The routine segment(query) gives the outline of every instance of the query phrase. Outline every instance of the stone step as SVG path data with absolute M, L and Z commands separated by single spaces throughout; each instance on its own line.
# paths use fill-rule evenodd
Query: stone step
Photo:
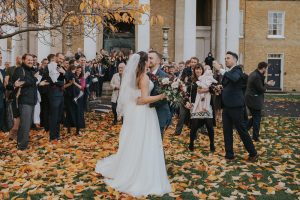
M 112 110 L 105 109 L 101 109 L 97 108 L 98 109 L 91 109 L 94 111 L 100 113 L 108 113 Z

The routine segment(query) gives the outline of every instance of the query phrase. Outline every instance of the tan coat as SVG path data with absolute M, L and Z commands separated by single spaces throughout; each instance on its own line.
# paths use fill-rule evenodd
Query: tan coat
M 113 91 L 111 99 L 111 102 L 116 103 L 119 95 L 119 90 L 114 89 L 117 87 L 120 88 L 120 77 L 119 73 L 115 73 L 117 74 L 114 74 L 111 80 L 110 85 L 112 87 Z

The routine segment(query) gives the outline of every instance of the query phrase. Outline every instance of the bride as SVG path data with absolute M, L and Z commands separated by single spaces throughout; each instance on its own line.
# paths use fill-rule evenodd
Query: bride
M 102 174 L 106 178 L 105 183 L 119 191 L 124 192 L 136 197 L 151 195 L 162 195 L 171 192 L 171 187 L 167 175 L 165 164 L 163 148 L 158 118 L 155 108 L 150 108 L 149 104 L 165 98 L 163 94 L 155 96 L 150 96 L 150 92 L 153 88 L 153 84 L 149 79 L 146 73 L 148 66 L 148 55 L 144 52 L 139 52 L 131 56 L 126 67 L 123 75 L 118 103 L 117 111 L 123 115 L 124 119 L 119 138 L 119 148 L 117 153 L 97 162 L 95 171 Z

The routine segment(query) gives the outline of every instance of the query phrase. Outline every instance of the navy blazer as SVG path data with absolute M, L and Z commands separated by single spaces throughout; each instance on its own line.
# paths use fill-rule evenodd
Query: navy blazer
M 243 92 L 244 84 L 243 76 L 243 72 L 240 66 L 238 65 L 231 70 L 226 72 L 223 76 L 222 83 L 223 87 L 222 98 L 222 106 L 232 108 L 237 107 L 241 107 L 245 106 L 245 101 Z
M 155 107 L 156 109 L 159 121 L 160 127 L 164 127 L 168 124 L 170 117 L 171 119 L 171 114 L 169 106 L 167 101 L 165 100 L 161 100 L 154 103 L 150 104 L 150 107 Z M 160 78 L 164 78 L 168 77 L 168 74 L 167 74 L 162 70 L 159 68 L 156 74 L 157 77 Z M 155 96 L 159 94 L 157 90 L 158 86 L 158 82 L 154 82 L 154 87 L 150 94 L 151 96 Z

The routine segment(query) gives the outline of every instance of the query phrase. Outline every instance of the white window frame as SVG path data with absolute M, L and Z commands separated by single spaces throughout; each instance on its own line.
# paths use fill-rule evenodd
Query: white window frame
M 239 15 L 239 38 L 244 38 L 244 10 L 240 10 Z
M 268 17 L 267 15 L 268 20 L 267 29 L 268 33 L 267 38 L 276 39 L 285 38 L 284 34 L 285 24 L 285 12 L 283 11 L 268 11 Z M 270 21 L 270 17 L 269 19 L 270 14 L 274 14 L 275 13 L 281 13 L 282 15 L 282 30 L 281 35 L 273 35 L 269 34 L 269 25 L 271 24 Z M 273 22 L 272 23 L 273 25 Z
M 284 53 L 268 53 L 267 56 L 267 61 L 269 61 L 269 59 L 281 59 L 281 66 L 280 81 L 281 79 L 280 84 L 280 90 L 283 91 L 284 81 Z M 267 81 L 268 74 L 266 76 L 266 79 L 265 80 Z M 278 56 L 279 54 L 279 57 L 275 57 L 274 55 Z M 267 72 L 268 73 L 268 70 Z

